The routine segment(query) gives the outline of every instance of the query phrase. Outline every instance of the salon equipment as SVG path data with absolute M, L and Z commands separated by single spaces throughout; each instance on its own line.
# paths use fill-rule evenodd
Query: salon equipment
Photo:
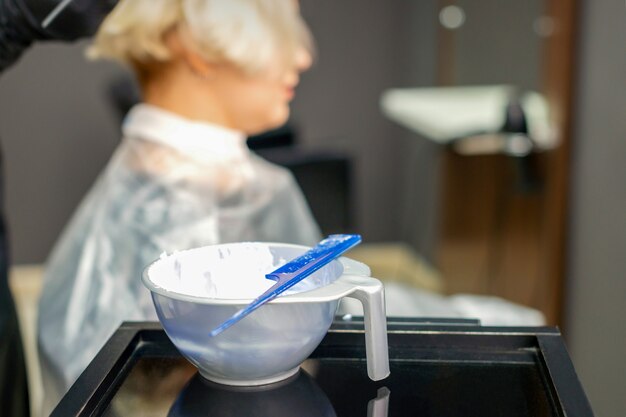
M 511 85 L 493 85 L 491 86 L 472 86 L 450 87 L 393 89 L 385 92 L 381 98 L 381 108 L 386 116 L 424 137 L 437 143 L 450 146 L 456 153 L 467 156 L 501 154 L 509 156 L 515 165 L 517 173 L 517 187 L 521 192 L 537 191 L 542 185 L 534 166 L 536 154 L 555 148 L 558 144 L 558 135 L 546 98 L 537 92 L 529 91 L 520 91 Z
M 277 281 L 274 285 L 230 318 L 210 332 L 210 336 L 216 336 L 258 308 L 274 299 L 316 271 L 361 242 L 361 237 L 358 235 L 331 235 L 303 254 L 283 265 L 272 273 L 266 274 L 265 278 Z
M 206 263 L 193 269 L 207 272 L 193 273 L 194 282 L 212 274 L 221 262 L 250 262 L 245 255 L 256 249 L 270 251 L 274 264 L 269 266 L 269 271 L 281 264 L 281 259 L 293 259 L 305 253 L 309 247 L 275 243 L 235 243 L 200 247 L 163 257 L 148 267 L 143 274 L 143 283 L 150 289 L 158 317 L 168 336 L 185 357 L 196 366 L 203 377 L 221 384 L 237 386 L 258 386 L 286 379 L 295 374 L 301 364 L 323 339 L 331 324 L 339 303 L 343 297 L 357 298 L 364 306 L 366 330 L 365 335 L 368 376 L 373 380 L 381 380 L 389 375 L 384 298 L 382 282 L 369 276 L 370 270 L 366 265 L 343 257 L 332 261 L 289 290 L 289 294 L 285 294 L 247 316 L 230 329 L 215 337 L 210 336 L 209 332 L 252 301 L 252 297 L 245 299 L 184 295 L 181 290 L 170 291 L 158 285 L 159 277 L 176 276 L 177 272 L 200 262 Z M 241 277 L 233 275 L 229 283 L 236 284 Z

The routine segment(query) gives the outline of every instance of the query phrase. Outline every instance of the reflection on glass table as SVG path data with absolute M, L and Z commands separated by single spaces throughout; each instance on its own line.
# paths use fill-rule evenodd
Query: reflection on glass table
M 516 410 L 519 416 L 556 416 L 543 385 L 543 378 L 534 361 L 533 354 L 510 358 L 507 364 L 496 364 L 478 360 L 466 364 L 435 361 L 393 360 L 391 377 L 381 383 L 369 381 L 363 361 L 331 359 L 309 359 L 304 363 L 300 372 L 288 380 L 262 387 L 230 387 L 207 381 L 183 358 L 143 358 L 138 361 L 112 400 L 104 415 L 108 417 L 130 417 L 269 416 L 345 416 L 374 417 L 414 415 L 456 416 L 479 411 L 482 416 L 500 416 L 502 410 Z
M 558 329 L 547 327 L 483 327 L 476 321 L 464 319 L 388 318 L 388 335 L 391 375 L 383 381 L 372 381 L 367 374 L 362 318 L 355 317 L 349 320 L 337 318 L 321 344 L 301 366 L 300 371 L 291 379 L 265 386 L 233 388 L 204 380 L 187 360 L 182 357 L 157 323 L 129 323 L 122 325 L 53 412 L 52 417 L 95 416 L 119 417 L 222 416 L 284 416 L 392 417 L 409 415 L 447 417 L 473 415 L 484 417 L 509 416 L 547 417 L 558 416 L 589 417 L 593 414 L 575 372 Z

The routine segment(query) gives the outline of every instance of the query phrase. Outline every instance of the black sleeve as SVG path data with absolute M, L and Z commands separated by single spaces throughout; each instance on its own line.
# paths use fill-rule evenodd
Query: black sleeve
M 24 50 L 36 39 L 42 37 L 42 33 L 38 31 L 37 27 L 32 20 L 28 20 L 31 16 L 23 11 L 18 3 L 19 0 L 0 0 L 0 71 L 2 71 L 16 61 Z
M 41 24 L 61 2 L 61 0 L 0 0 L 0 72 L 16 61 L 24 50 L 37 40 L 58 40 L 71 41 L 93 35 L 104 18 L 111 10 L 118 0 L 72 0 L 45 29 Z

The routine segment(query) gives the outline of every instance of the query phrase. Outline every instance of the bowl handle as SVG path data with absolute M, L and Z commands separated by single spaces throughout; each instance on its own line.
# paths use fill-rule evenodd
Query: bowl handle
M 388 354 L 388 346 L 384 289 L 383 284 L 377 279 L 365 276 L 344 275 L 341 278 L 343 282 L 348 282 L 353 285 L 353 290 L 345 296 L 359 300 L 363 306 L 364 316 L 366 351 L 368 375 L 372 380 L 377 381 L 386 378 L 390 374 Z

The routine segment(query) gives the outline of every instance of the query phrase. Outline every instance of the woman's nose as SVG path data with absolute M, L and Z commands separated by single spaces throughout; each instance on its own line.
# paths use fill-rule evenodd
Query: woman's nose
M 311 54 L 307 49 L 303 47 L 299 47 L 296 51 L 296 60 L 295 58 L 296 67 L 299 72 L 303 72 L 307 70 L 311 67 L 312 63 L 312 58 Z

